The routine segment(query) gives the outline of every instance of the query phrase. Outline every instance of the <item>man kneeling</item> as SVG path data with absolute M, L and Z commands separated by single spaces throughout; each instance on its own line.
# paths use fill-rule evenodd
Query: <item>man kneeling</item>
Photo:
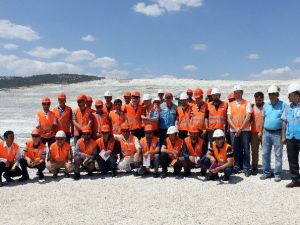
M 57 132 L 55 136 L 56 142 L 53 143 L 50 147 L 48 155 L 47 170 L 48 168 L 49 172 L 53 174 L 53 178 L 57 178 L 58 173 L 61 168 L 65 168 L 65 176 L 69 178 L 69 173 L 73 172 L 74 167 L 72 163 L 72 153 L 71 146 L 66 140 L 66 136 L 65 132 L 61 130 Z
M 224 132 L 220 129 L 218 129 L 214 131 L 213 136 L 213 140 L 212 147 L 207 153 L 204 162 L 205 167 L 210 171 L 209 175 L 206 177 L 210 180 L 217 179 L 218 177 L 218 173 L 223 172 L 225 173 L 223 181 L 228 181 L 231 174 L 232 174 L 233 170 L 233 162 L 234 164 L 233 152 L 232 147 L 228 144 L 227 144 L 225 140 L 225 136 Z

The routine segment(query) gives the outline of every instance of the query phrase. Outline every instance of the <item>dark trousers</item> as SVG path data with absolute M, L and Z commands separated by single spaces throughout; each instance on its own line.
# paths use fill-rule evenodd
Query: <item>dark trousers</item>
M 109 171 L 115 172 L 117 169 L 116 157 L 114 155 L 110 155 L 110 156 L 106 161 L 104 160 L 100 157 L 99 161 L 98 159 L 99 164 L 99 168 L 101 173 L 107 173 Z
M 52 144 L 56 141 L 55 138 L 56 137 L 47 138 L 43 138 L 42 136 L 41 140 L 43 144 L 47 144 L 49 149 L 51 145 Z
M 168 171 L 168 167 L 172 161 L 172 159 L 169 155 L 168 153 L 162 152 L 161 155 L 160 161 L 162 168 L 162 172 L 165 173 Z M 181 162 L 177 160 L 178 161 L 174 164 L 173 168 L 174 166 L 174 173 L 178 173 L 180 172 L 182 168 L 182 164 Z
M 154 168 L 154 173 L 158 173 L 159 166 L 160 162 L 160 158 L 159 154 L 155 154 L 153 159 L 151 159 L 150 163 L 150 167 L 153 168 Z M 138 172 L 140 175 L 144 175 L 146 172 L 146 167 L 142 165 L 141 166 L 138 170 Z
M 299 157 L 300 145 L 300 141 L 294 138 L 292 139 L 288 139 L 287 142 L 287 152 L 289 165 L 291 178 L 294 182 L 298 183 L 300 182 L 299 165 Z
M 189 159 L 189 158 L 185 159 L 184 160 L 182 163 L 184 169 L 184 173 L 186 174 L 190 174 L 191 173 L 191 169 L 194 168 L 195 168 L 195 163 L 192 163 Z
M 0 162 L 0 178 L 4 172 L 6 176 L 7 177 L 11 177 L 20 176 L 24 174 L 24 170 L 23 172 L 19 167 L 16 167 L 14 171 L 10 171 L 12 167 L 12 165 L 8 167 L 5 166 L 7 165 L 3 162 Z
M 139 129 L 131 130 L 131 134 L 137 137 L 139 140 L 143 137 L 144 137 L 144 129 L 143 128 Z
M 225 175 L 229 177 L 233 172 L 233 167 L 228 167 L 224 169 L 219 172 L 224 172 Z M 204 158 L 203 163 L 206 169 L 209 169 L 211 165 L 211 163 L 209 159 L 205 157 L 205 160 Z
M 178 137 L 179 135 L 179 138 L 183 139 L 187 137 L 188 135 L 188 131 L 183 130 L 179 130 Z
M 165 140 L 167 136 L 166 132 L 167 134 L 167 129 L 160 129 L 159 132 L 159 137 L 161 145 L 163 143 L 164 143 Z
M 40 174 L 45 170 L 46 166 L 46 165 L 45 161 L 41 163 L 40 164 L 33 167 L 28 165 L 27 160 L 23 158 L 21 159 L 20 160 L 20 165 L 22 169 L 22 171 L 24 171 L 23 177 L 24 176 L 28 176 L 28 172 L 27 168 L 34 168 L 38 169 L 39 174 Z

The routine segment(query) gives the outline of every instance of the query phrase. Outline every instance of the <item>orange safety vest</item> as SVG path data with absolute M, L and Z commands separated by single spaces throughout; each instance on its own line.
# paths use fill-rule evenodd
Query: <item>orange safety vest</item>
M 135 109 L 132 104 L 128 104 L 127 106 L 126 104 L 127 118 L 128 124 L 130 128 L 130 130 L 141 129 L 142 127 L 142 121 L 141 116 L 143 113 L 143 107 L 140 105 L 139 104 L 136 110 Z
M 86 144 L 83 138 L 80 138 L 77 143 L 81 152 L 90 156 L 92 156 L 94 150 L 97 145 L 96 141 L 92 139 L 91 138 L 87 144 Z
M 174 146 L 173 145 L 169 137 L 166 138 L 166 143 L 167 145 L 166 146 L 168 151 L 177 151 L 179 155 L 181 154 L 182 150 L 183 140 L 178 137 L 177 138 L 177 139 Z M 174 155 L 172 155 L 171 158 L 174 159 L 175 159 Z
M 53 109 L 53 113 L 54 113 L 57 120 L 58 125 L 58 129 L 56 130 L 62 130 L 67 133 L 70 133 L 71 121 L 72 115 L 72 110 L 69 106 L 65 106 L 65 108 L 61 116 L 60 117 L 59 110 L 58 106 Z
M 24 156 L 29 158 L 33 161 L 35 161 L 37 159 L 42 159 L 43 155 L 43 152 L 45 148 L 45 143 L 44 145 L 41 141 L 39 144 L 38 149 L 34 148 L 33 143 L 33 141 L 31 140 L 27 142 L 26 141 L 26 146 L 27 152 L 24 153 Z
M 198 105 L 195 103 L 192 107 L 192 117 L 190 123 L 191 126 L 195 126 L 197 128 L 201 130 L 205 130 L 205 112 L 207 108 L 207 103 L 204 102 L 201 106 L 200 110 L 198 110 Z
M 104 104 L 103 106 L 103 110 L 105 113 L 106 111 L 108 115 L 111 111 L 115 110 L 115 106 L 113 103 L 110 109 L 107 108 L 106 104 Z
M 18 144 L 14 143 L 11 145 L 11 149 L 9 155 L 7 149 L 8 148 L 4 147 L 4 141 L 0 141 L 0 158 L 3 158 L 7 160 L 10 164 L 14 163 L 15 158 L 17 153 L 19 149 L 19 148 Z
M 190 137 L 186 137 L 184 140 L 187 148 L 188 154 L 191 156 L 202 156 L 202 152 L 203 144 L 204 140 L 200 138 L 199 137 L 196 143 L 195 148 L 194 148 L 192 144 L 191 139 Z
M 69 159 L 69 157 L 71 146 L 69 143 L 65 142 L 64 143 L 61 149 L 58 146 L 56 142 L 54 142 L 50 147 L 51 158 L 56 162 L 62 163 L 66 163 Z
M 117 113 L 116 110 L 112 110 L 114 111 L 111 111 L 109 115 L 112 125 L 112 130 L 113 134 L 120 135 L 122 133 L 121 130 L 121 124 L 125 122 L 126 117 L 124 112 L 122 110 L 120 114 Z
M 135 152 L 136 153 L 135 140 L 135 136 L 131 135 L 130 134 L 128 142 L 125 141 L 123 137 L 120 141 L 121 146 L 121 150 L 124 157 L 129 156 L 134 156 Z
M 230 107 L 231 113 L 230 117 L 236 128 L 241 128 L 244 121 L 247 115 L 246 109 L 248 102 L 248 101 L 243 99 L 241 103 L 238 108 L 236 100 L 230 103 Z M 250 122 L 248 121 L 244 128 L 245 129 L 250 129 Z
M 53 127 L 55 120 L 55 116 L 53 112 L 51 111 L 48 112 L 48 117 L 47 119 L 44 111 L 40 111 L 37 113 L 37 117 L 38 115 L 41 131 L 42 129 L 41 137 L 45 138 L 54 137 L 55 135 L 55 130 L 54 132 Z M 51 132 L 51 135 L 49 136 L 47 136 L 44 134 L 49 132 Z
M 208 119 L 208 129 L 211 130 L 221 129 L 224 130 L 227 118 L 227 110 L 228 106 L 227 102 L 224 102 L 222 100 L 217 110 L 213 103 L 213 102 L 208 103 L 209 118 Z
M 215 142 L 213 142 L 212 148 L 214 156 L 216 159 L 219 165 L 224 165 L 227 161 L 227 151 L 229 147 L 232 147 L 227 143 L 225 142 L 223 146 L 220 150 L 218 149 Z
M 87 108 L 85 109 L 84 114 L 82 114 L 80 108 L 77 108 L 75 111 L 76 118 L 76 122 L 80 124 L 80 126 L 83 126 L 88 125 L 89 121 L 89 118 L 91 113 L 91 109 Z M 75 125 L 74 134 L 75 136 L 79 136 L 80 132 L 79 131 L 76 127 Z
M 188 131 L 189 127 L 191 112 L 192 108 L 189 104 L 184 112 L 182 105 L 181 106 L 177 108 L 178 121 L 177 125 L 178 123 L 178 129 L 184 131 Z
M 252 133 L 256 133 L 260 132 L 263 126 L 263 106 L 262 109 L 260 109 L 255 105 L 253 105 L 253 111 L 251 117 L 251 131 Z
M 97 139 L 96 142 L 100 150 L 109 151 L 113 152 L 115 144 L 115 139 L 113 137 L 109 139 L 109 140 L 106 147 L 105 146 L 104 141 L 102 136 L 101 138 Z
M 145 127 L 145 126 L 150 124 L 151 125 L 152 125 L 153 132 L 154 131 L 158 130 L 159 124 L 159 118 L 157 121 L 149 120 L 146 121 L 146 120 L 141 121 L 143 122 L 143 127 Z M 149 118 L 151 117 L 149 116 L 152 110 L 157 110 L 157 107 L 156 107 L 152 105 L 150 109 L 151 110 L 147 110 L 145 107 L 145 115 L 148 119 Z
M 101 133 L 101 129 L 103 125 L 108 124 L 108 114 L 105 112 L 103 112 L 103 113 L 99 115 L 98 113 L 94 113 L 92 114 L 93 116 L 93 125 L 96 129 L 95 130 L 99 133 Z
M 152 154 L 155 150 L 157 146 L 157 144 L 159 140 L 159 138 L 155 136 L 153 136 L 151 141 L 150 148 L 149 148 L 146 137 L 145 137 L 140 140 L 140 143 L 143 149 L 142 150 L 143 154 L 147 153 L 148 151 L 150 154 L 151 161 L 154 157 L 154 155 Z

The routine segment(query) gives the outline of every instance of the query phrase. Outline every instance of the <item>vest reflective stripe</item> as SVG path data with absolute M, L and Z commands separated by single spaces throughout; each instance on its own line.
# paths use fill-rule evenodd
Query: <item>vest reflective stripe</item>
M 100 133 L 101 133 L 101 127 L 106 124 L 108 124 L 108 115 L 107 113 L 103 113 L 100 115 L 96 113 L 91 114 L 93 115 L 93 125 L 96 129 L 95 130 Z
M 208 103 L 209 118 L 208 119 L 208 129 L 213 130 L 220 129 L 224 130 L 227 118 L 227 109 L 228 105 L 227 103 L 222 101 L 219 106 L 217 110 L 213 103 L 213 102 Z
M 142 128 L 142 121 L 141 116 L 143 112 L 143 107 L 140 105 L 139 104 L 137 109 L 136 111 L 132 105 L 133 104 L 128 104 L 126 107 L 127 114 L 127 118 L 128 124 L 130 128 L 130 130 L 133 130 Z
M 53 137 L 55 136 L 55 132 L 53 129 L 52 131 L 55 120 L 55 116 L 53 112 L 51 111 L 48 112 L 47 117 L 48 117 L 47 119 L 44 111 L 39 111 L 37 114 L 37 115 L 39 119 L 40 127 L 43 132 L 41 132 L 41 137 L 46 138 Z M 51 135 L 49 136 L 47 136 L 44 134 L 49 132 L 51 132 Z
M 26 147 L 27 151 L 24 155 L 29 158 L 33 161 L 35 161 L 37 159 L 42 159 L 44 148 L 45 150 L 45 143 L 44 145 L 41 141 L 37 149 L 33 147 L 33 141 L 31 140 L 27 142 L 26 143 Z
M 221 149 L 220 148 L 220 152 L 218 149 L 215 142 L 213 142 L 212 151 L 213 149 L 214 156 L 216 159 L 219 165 L 222 165 L 226 163 L 227 161 L 227 151 L 229 147 L 232 147 L 229 144 L 225 143 Z
M 98 139 L 97 140 L 96 142 L 98 146 L 100 151 L 102 150 L 106 151 L 110 151 L 113 152 L 115 144 L 115 140 L 114 138 L 110 138 L 108 142 L 106 148 L 104 142 L 103 137 L 102 137 Z
M 5 159 L 10 163 L 14 163 L 15 158 L 18 150 L 19 148 L 18 144 L 14 143 L 11 145 L 11 149 L 9 155 L 7 149 L 8 148 L 4 147 L 4 141 L 0 141 L 0 158 L 4 158 Z
M 198 105 L 196 104 L 193 105 L 192 110 L 192 119 L 191 117 L 190 125 L 196 127 L 201 130 L 205 130 L 206 129 L 205 124 L 205 112 L 207 107 L 207 103 L 203 103 L 201 106 L 200 110 L 198 110 Z
M 75 112 L 76 118 L 76 122 L 80 124 L 80 126 L 83 126 L 88 125 L 89 121 L 89 118 L 91 113 L 91 109 L 86 108 L 84 113 L 83 115 L 78 107 Z M 76 127 L 75 125 L 74 130 L 74 135 L 77 136 L 79 135 L 79 131 Z
M 161 106 L 159 122 L 159 128 L 162 129 L 167 129 L 171 126 L 175 126 L 176 116 L 177 106 L 174 104 L 172 104 L 171 108 L 168 108 L 167 104 L 164 102 Z
M 80 153 L 81 152 L 90 156 L 92 156 L 94 150 L 97 145 L 96 141 L 92 139 L 91 138 L 87 144 L 85 143 L 83 138 L 80 138 L 77 143 L 80 149 Z
M 256 133 L 260 132 L 263 126 L 263 106 L 262 109 L 259 109 L 255 104 L 253 107 L 253 111 L 251 117 L 251 132 Z
M 157 146 L 157 144 L 159 140 L 159 138 L 155 136 L 153 136 L 151 141 L 150 148 L 149 148 L 146 137 L 142 138 L 140 141 L 140 143 L 143 149 L 142 150 L 143 154 L 147 153 L 148 152 L 153 153 L 155 150 Z M 154 155 L 152 154 L 150 155 L 151 161 L 154 157 Z
M 50 147 L 51 158 L 56 162 L 63 163 L 67 162 L 69 160 L 69 156 L 71 148 L 71 145 L 65 141 L 61 149 L 58 146 L 56 142 L 54 142 Z
M 166 139 L 166 146 L 168 151 L 173 151 L 171 152 L 177 151 L 179 155 L 181 154 L 182 150 L 183 140 L 178 137 L 177 138 L 177 139 L 174 146 L 173 145 L 169 137 L 167 138 Z M 171 158 L 174 159 L 176 158 L 172 155 Z
M 177 109 L 178 119 L 178 128 L 179 130 L 188 131 L 190 122 L 191 108 L 192 107 L 188 106 L 185 111 L 184 111 L 182 107 L 178 107 Z
M 130 135 L 129 138 L 128 144 L 124 139 L 123 137 L 120 141 L 121 146 L 121 150 L 124 157 L 129 156 L 134 156 L 134 155 L 136 152 L 135 144 L 134 142 L 135 138 L 134 137 L 136 136 Z
M 58 129 L 56 130 L 63 130 L 65 132 L 70 133 L 71 121 L 72 116 L 71 115 L 72 111 L 70 107 L 69 106 L 65 106 L 65 108 L 61 116 L 60 116 L 59 112 L 59 108 L 57 107 L 56 106 L 53 110 L 53 112 L 57 120 Z
M 125 118 L 126 118 L 124 113 L 122 111 L 120 115 L 115 111 L 117 110 L 114 110 L 110 112 L 109 116 L 111 120 L 112 126 L 112 130 L 113 134 L 115 134 L 120 135 L 121 133 L 121 124 L 125 122 Z
M 194 148 L 192 144 L 191 139 L 190 137 L 186 137 L 184 140 L 186 145 L 189 156 L 202 156 L 202 153 L 203 141 L 204 143 L 203 139 L 199 138 L 198 139 L 196 143 L 195 148 Z
M 241 128 L 244 121 L 247 115 L 246 108 L 248 103 L 249 102 L 243 99 L 238 108 L 237 106 L 237 102 L 235 101 L 231 102 L 230 105 L 231 114 L 230 117 L 236 128 Z M 250 129 L 250 122 L 248 121 L 244 128 L 245 129 Z
M 286 116 L 287 121 L 286 134 L 287 139 L 290 139 L 294 138 L 298 140 L 300 140 L 300 107 L 298 107 L 295 109 L 293 109 L 289 106 L 288 105 L 287 112 L 287 118 Z

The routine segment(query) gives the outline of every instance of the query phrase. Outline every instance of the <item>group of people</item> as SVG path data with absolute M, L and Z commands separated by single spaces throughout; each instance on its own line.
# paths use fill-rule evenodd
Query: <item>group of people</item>
M 3 134 L 4 141 L 0 141 L 0 186 L 3 186 L 2 175 L 8 183 L 13 181 L 12 177 L 21 176 L 18 181 L 24 181 L 29 179 L 27 168 L 37 168 L 38 179 L 44 179 L 44 172 L 46 167 L 55 179 L 60 171 L 64 171 L 66 178 L 74 171 L 74 179 L 78 180 L 82 171 L 86 171 L 88 176 L 92 176 L 95 171 L 99 171 L 102 176 L 110 172 L 113 177 L 117 175 L 117 171 L 124 171 L 140 177 L 152 172 L 155 178 L 160 177 L 164 178 L 168 176 L 168 168 L 173 167 L 173 173 L 177 176 L 189 176 L 193 168 L 199 169 L 200 175 L 204 176 L 209 180 L 218 179 L 220 173 L 224 174 L 221 179 L 228 181 L 231 174 L 244 173 L 246 177 L 258 174 L 259 149 L 262 144 L 262 180 L 274 177 L 276 182 L 281 181 L 283 144 L 286 144 L 291 177 L 292 181 L 285 186 L 290 188 L 300 186 L 299 163 L 300 137 L 300 84 L 294 83 L 288 86 L 288 96 L 290 103 L 286 104 L 279 99 L 280 88 L 275 85 L 269 86 L 268 93 L 270 101 L 265 103 L 263 92 L 255 92 L 254 97 L 255 103 L 253 104 L 243 98 L 243 89 L 241 85 L 234 85 L 233 92 L 228 95 L 228 101 L 221 100 L 221 93 L 219 88 L 208 89 L 204 100 L 204 91 L 198 87 L 194 90 L 189 89 L 180 94 L 178 106 L 174 102 L 174 97 L 172 93 L 159 90 L 154 100 L 148 93 L 141 96 L 139 91 L 125 92 L 123 101 L 119 99 L 112 100 L 112 93 L 108 91 L 104 94 L 105 102 L 98 98 L 93 105 L 92 97 L 82 94 L 77 97 L 78 108 L 73 110 L 66 104 L 67 96 L 63 93 L 58 94 L 58 105 L 50 111 L 51 101 L 49 97 L 42 98 L 42 109 L 36 114 L 36 124 L 31 134 L 31 139 L 26 142 L 26 147 L 21 151 L 18 144 L 14 142 L 14 132 L 9 130 Z M 275 163 L 274 174 L 271 170 L 271 154 L 273 146 L 275 153 Z M 73 148 L 70 144 L 73 137 Z M 159 167 L 163 168 L 159 174 Z

